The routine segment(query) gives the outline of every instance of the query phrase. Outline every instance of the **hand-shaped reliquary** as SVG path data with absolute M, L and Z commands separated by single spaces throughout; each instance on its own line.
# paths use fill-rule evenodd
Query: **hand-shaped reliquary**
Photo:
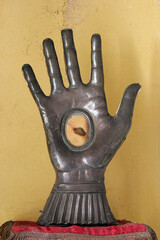
M 89 84 L 84 84 L 81 79 L 76 53 L 73 40 L 72 30 L 62 30 L 62 36 L 67 76 L 70 84 L 69 88 L 64 87 L 56 54 L 52 40 L 48 39 L 44 40 L 43 45 L 44 53 L 51 84 L 51 92 L 50 96 L 46 96 L 41 89 L 36 79 L 32 69 L 29 65 L 24 65 L 23 70 L 25 78 L 38 107 L 43 121 L 50 158 L 56 172 L 56 181 L 42 213 L 37 224 L 48 226 L 57 224 L 104 225 L 112 225 L 117 223 L 111 211 L 107 201 L 104 183 L 104 173 L 108 164 L 125 139 L 130 128 L 135 100 L 137 94 L 140 88 L 140 84 L 133 84 L 127 87 L 124 93 L 119 109 L 114 117 L 109 115 L 107 108 L 104 90 L 104 81 L 101 50 L 101 42 L 100 35 L 96 34 L 92 36 L 91 43 L 91 78 Z

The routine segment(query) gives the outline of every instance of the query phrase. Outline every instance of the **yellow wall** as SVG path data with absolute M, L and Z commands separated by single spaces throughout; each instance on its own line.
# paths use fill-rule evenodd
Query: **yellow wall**
M 0 94 L 0 185 L 0 224 L 8 220 L 36 220 L 39 215 L 39 210 L 42 209 L 54 182 L 54 174 L 48 155 L 42 123 L 39 113 L 22 76 L 21 67 L 24 63 L 30 63 L 33 67 L 40 83 L 45 92 L 49 93 L 50 87 L 42 52 L 42 40 L 47 37 L 54 39 L 63 75 L 67 84 L 67 79 L 65 75 L 60 30 L 66 27 L 72 28 L 74 32 L 81 71 L 84 82 L 89 81 L 90 67 L 90 38 L 93 33 L 100 33 L 102 37 L 104 70 L 106 82 L 105 87 L 110 113 L 114 114 L 118 106 L 125 87 L 131 83 L 138 82 L 142 85 L 142 90 L 138 96 L 135 108 L 132 127 L 127 139 L 110 164 L 106 173 L 106 183 L 108 199 L 112 210 L 116 218 L 129 220 L 150 225 L 160 237 L 159 223 L 160 219 L 160 99 L 160 0 L 70 0 L 66 1 L 50 0 L 0 0 L 0 79 L 1 83 Z

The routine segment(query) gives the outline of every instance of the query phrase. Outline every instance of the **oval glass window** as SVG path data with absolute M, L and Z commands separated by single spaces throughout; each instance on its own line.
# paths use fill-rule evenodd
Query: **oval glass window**
M 94 130 L 93 121 L 91 117 L 86 111 L 79 109 L 71 109 L 65 113 L 62 119 L 61 126 L 61 132 L 64 143 L 72 150 L 74 151 L 83 150 L 89 147 L 93 139 L 94 135 Z

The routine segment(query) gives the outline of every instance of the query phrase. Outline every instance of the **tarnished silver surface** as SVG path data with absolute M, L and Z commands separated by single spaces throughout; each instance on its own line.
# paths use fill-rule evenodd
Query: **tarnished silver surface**
M 48 148 L 51 160 L 56 172 L 56 182 L 46 204 L 41 216 L 38 221 L 38 224 L 47 226 L 57 224 L 71 224 L 100 225 L 104 224 L 111 225 L 117 223 L 110 209 L 105 195 L 104 178 L 105 169 L 112 158 L 125 139 L 130 128 L 135 100 L 138 92 L 140 88 L 140 84 L 133 84 L 127 87 L 125 91 L 119 108 L 115 116 L 111 116 L 108 112 L 107 107 L 104 90 L 104 80 L 101 50 L 101 39 L 99 34 L 93 34 L 91 41 L 91 75 L 90 82 L 85 85 L 81 80 L 79 68 L 73 38 L 72 30 L 67 29 L 62 31 L 62 36 L 67 76 L 70 84 L 69 88 L 64 87 L 53 42 L 51 39 L 45 39 L 43 43 L 43 48 L 51 84 L 51 92 L 50 96 L 46 96 L 41 89 L 30 65 L 24 65 L 22 69 L 30 90 L 38 106 L 43 122 L 46 135 Z M 67 145 L 62 138 L 61 129 L 61 122 L 63 117 L 67 111 L 77 109 L 86 111 L 92 119 L 94 126 L 94 137 L 90 145 L 86 148 L 79 151 L 73 151 Z

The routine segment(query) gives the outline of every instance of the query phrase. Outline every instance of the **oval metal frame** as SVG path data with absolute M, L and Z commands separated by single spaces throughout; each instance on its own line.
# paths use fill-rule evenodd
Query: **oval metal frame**
M 94 124 L 92 119 L 89 113 L 82 109 L 76 108 L 75 108 L 67 111 L 63 116 L 61 122 L 61 136 L 66 146 L 72 151 L 82 151 L 86 149 L 90 146 L 93 141 L 94 137 Z M 66 123 L 69 118 L 74 115 L 84 115 L 86 118 L 88 122 L 88 127 L 89 131 L 88 138 L 86 142 L 86 143 L 81 146 L 75 146 L 69 142 L 66 136 Z

